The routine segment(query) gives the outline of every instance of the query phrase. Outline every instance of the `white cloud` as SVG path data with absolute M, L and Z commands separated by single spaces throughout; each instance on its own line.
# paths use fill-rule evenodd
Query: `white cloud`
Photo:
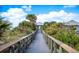
M 31 11 L 31 7 L 32 8 L 30 4 L 29 6 L 23 5 L 25 6 L 21 6 L 21 8 L 10 8 L 5 12 L 1 12 L 0 16 L 4 17 L 4 20 L 6 20 L 10 21 L 13 25 L 13 27 L 17 26 L 18 24 L 24 20 L 26 20 L 25 18 L 27 14 L 26 12 L 29 11 Z M 29 20 L 27 20 L 27 21 L 28 21 Z
M 31 7 L 32 9 L 31 5 L 27 6 L 22 6 L 22 8 L 26 11 L 31 11 Z
M 67 13 L 66 11 L 62 10 L 58 11 L 59 12 L 55 11 L 52 11 L 47 14 L 41 14 L 37 15 L 37 22 L 43 22 L 41 23 L 54 21 L 60 22 L 64 22 L 63 21 L 65 22 L 70 20 L 74 20 L 79 21 L 79 14 L 73 13 Z
M 22 10 L 24 9 L 18 8 L 11 8 L 6 11 L 8 12 L 3 12 L 2 11 L 1 16 L 6 18 L 3 19 L 6 20 L 10 21 L 13 25 L 13 27 L 17 26 L 21 21 L 25 20 L 25 16 L 28 14 Z
M 65 5 L 64 8 L 75 8 L 77 6 L 75 5 Z
M 37 15 L 37 23 L 42 22 L 42 23 L 47 22 L 55 21 L 59 22 L 63 22 L 64 21 L 65 22 L 70 20 L 74 20 L 79 21 L 79 14 L 73 13 L 69 13 L 63 10 L 59 10 L 61 11 L 52 11 L 46 14 L 41 14 Z M 24 9 L 28 9 L 29 10 L 30 9 L 33 7 L 29 6 L 29 8 L 26 7 L 28 6 L 23 6 L 20 8 L 9 8 L 6 12 L 2 12 L 1 15 L 2 17 L 6 17 L 3 19 L 6 20 L 10 21 L 13 25 L 13 27 L 17 26 L 18 24 L 24 20 L 26 20 L 25 17 L 27 14 Z

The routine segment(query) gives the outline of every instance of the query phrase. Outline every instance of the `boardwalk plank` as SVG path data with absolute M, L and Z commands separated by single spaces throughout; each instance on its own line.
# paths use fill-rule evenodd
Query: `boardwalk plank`
M 43 33 L 42 35 L 41 30 L 38 30 L 37 32 L 34 40 L 26 50 L 27 53 L 49 53 L 50 51 L 46 43 L 44 38 L 43 37 Z

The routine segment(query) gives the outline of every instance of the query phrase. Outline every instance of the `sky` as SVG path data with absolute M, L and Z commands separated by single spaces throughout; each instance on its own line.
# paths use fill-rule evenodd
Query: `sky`
M 7 20 L 13 24 L 13 27 L 17 26 L 19 23 L 25 20 L 29 21 L 26 19 L 25 19 L 28 14 L 35 14 L 37 17 L 37 22 L 36 20 L 37 24 L 40 23 L 49 22 L 53 21 L 60 22 L 66 22 L 72 20 L 78 21 L 79 23 L 79 5 L 0 5 L 0 16 L 5 18 L 2 20 Z

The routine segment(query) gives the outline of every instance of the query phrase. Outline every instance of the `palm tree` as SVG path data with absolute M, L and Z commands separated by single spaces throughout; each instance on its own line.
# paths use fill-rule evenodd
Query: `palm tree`
M 11 26 L 10 25 L 12 24 L 7 21 L 1 20 L 4 19 L 0 17 L 0 38 L 2 35 L 4 31 L 5 33 L 5 31 L 10 29 Z
M 20 31 L 26 32 L 27 28 L 30 28 L 31 26 L 29 23 L 31 22 L 23 21 L 20 23 L 19 22 L 19 27 Z
M 30 23 L 31 23 L 31 28 L 33 28 L 34 31 L 36 29 L 36 25 L 35 25 L 37 18 L 34 14 L 29 14 L 26 16 L 26 19 L 30 20 Z M 34 28 L 33 28 L 34 27 Z
M 26 17 L 26 19 L 30 20 L 30 22 L 36 23 L 36 21 L 37 17 L 33 14 L 28 14 Z

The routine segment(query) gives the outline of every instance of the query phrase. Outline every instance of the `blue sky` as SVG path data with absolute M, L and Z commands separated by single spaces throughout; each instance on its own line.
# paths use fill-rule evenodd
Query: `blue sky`
M 74 7 L 62 8 L 65 6 L 63 5 L 32 5 L 32 11 L 26 13 L 40 14 L 41 13 L 47 13 L 51 11 L 58 11 L 62 9 L 66 11 L 67 12 L 79 13 L 79 5 L 77 5 Z M 0 8 L 0 11 L 5 12 L 10 8 L 20 8 L 24 5 L 2 5 L 4 6 L 0 6 L 1 10 Z M 25 6 L 30 6 L 28 5 L 27 5 Z M 66 4 L 66 6 L 67 6 L 67 5 Z M 73 6 L 73 5 L 72 4 L 72 6 Z
M 2 5 L 1 4 L 0 9 L 1 14 L 0 15 L 6 19 L 3 20 L 7 20 L 10 21 L 13 25 L 13 27 L 17 26 L 18 24 L 24 20 L 27 20 L 25 18 L 27 14 L 35 14 L 37 17 L 37 23 L 40 22 L 44 23 L 45 22 L 57 21 L 58 22 L 65 22 L 71 20 L 79 21 L 79 5 L 30 5 L 32 6 L 28 5 Z

